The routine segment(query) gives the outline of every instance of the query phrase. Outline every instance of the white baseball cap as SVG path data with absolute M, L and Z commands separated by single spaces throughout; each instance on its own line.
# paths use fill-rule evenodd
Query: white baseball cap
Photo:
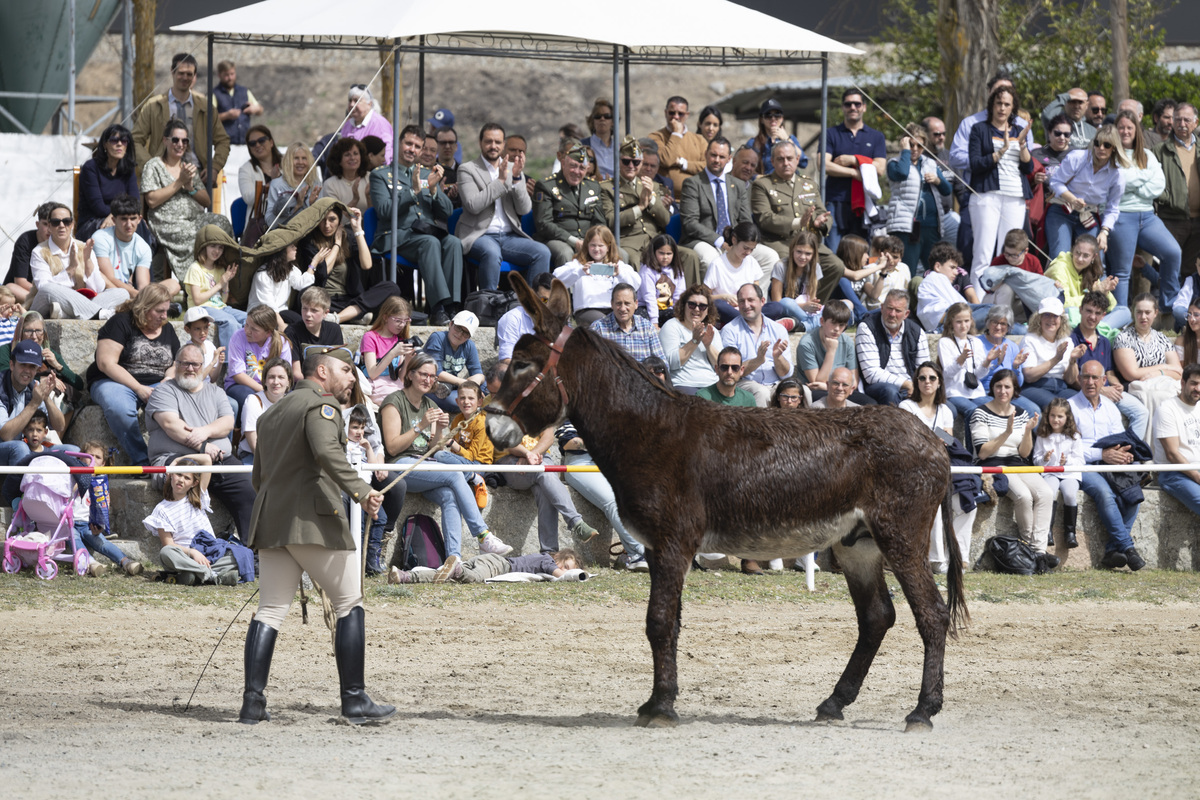
M 202 306 L 196 306 L 188 309 L 185 315 L 185 325 L 203 319 L 207 319 L 213 322 L 213 318 L 207 309 Z
M 1042 300 L 1038 309 L 1038 314 L 1050 314 L 1056 316 L 1062 316 L 1064 313 L 1064 305 L 1062 301 L 1055 297 L 1047 297 Z
M 470 337 L 473 337 L 479 326 L 479 320 L 477 316 L 468 310 L 462 310 L 455 315 L 452 320 L 452 324 L 460 326 L 468 330 Z

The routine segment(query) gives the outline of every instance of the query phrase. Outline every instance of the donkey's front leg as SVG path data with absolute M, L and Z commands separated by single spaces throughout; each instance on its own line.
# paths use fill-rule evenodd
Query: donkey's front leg
M 675 544 L 645 550 L 650 567 L 651 587 L 647 617 L 646 631 L 652 650 L 654 673 L 653 691 L 649 700 L 638 709 L 637 725 L 643 727 L 672 727 L 678 724 L 678 716 L 673 707 L 678 692 L 677 675 L 677 646 L 681 620 L 681 597 L 684 579 L 692 557 Z

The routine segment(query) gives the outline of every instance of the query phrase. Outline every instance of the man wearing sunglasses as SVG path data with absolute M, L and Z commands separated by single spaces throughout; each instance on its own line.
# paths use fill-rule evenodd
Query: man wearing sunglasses
M 827 129 L 826 156 L 826 204 L 832 216 L 832 224 L 826 245 L 835 251 L 843 235 L 853 234 L 869 238 L 862 208 L 856 208 L 853 187 L 856 182 L 861 189 L 863 178 L 859 164 L 859 156 L 870 158 L 880 179 L 884 176 L 886 167 L 886 144 L 883 134 L 864 124 L 865 97 L 856 89 L 850 88 L 842 93 L 843 122 Z
M 224 60 L 217 65 L 219 83 L 214 90 L 214 99 L 217 105 L 218 117 L 230 138 L 231 144 L 246 144 L 246 136 L 251 124 L 250 116 L 263 114 L 263 107 L 247 88 L 237 83 L 236 65 L 231 60 Z
M 179 53 L 173 57 L 171 66 L 172 88 L 165 93 L 153 97 L 144 104 L 138 113 L 133 130 L 133 136 L 139 179 L 144 164 L 158 154 L 163 131 L 168 121 L 173 118 L 181 119 L 188 129 L 191 149 L 185 159 L 197 165 L 201 180 L 207 180 L 207 162 L 209 142 L 209 103 L 205 95 L 191 90 L 197 78 L 197 61 L 191 54 Z M 230 137 L 223 125 L 218 125 L 213 132 L 213 177 L 223 169 L 230 152 Z
M 626 136 L 622 141 L 619 153 L 619 211 L 621 246 L 635 260 L 642 256 L 644 249 L 654 237 L 665 231 L 671 216 L 666 204 L 661 184 L 640 174 L 645 155 L 636 137 Z M 688 286 L 701 281 L 700 260 L 691 248 L 679 247 L 677 251 L 678 266 L 682 269 Z M 613 229 L 616 207 L 611 183 L 605 181 L 601 184 L 603 191 L 603 212 L 608 226 Z
M 1060 114 L 1065 115 L 1071 127 L 1070 150 L 1080 150 L 1088 148 L 1099 126 L 1093 123 L 1089 108 L 1089 94 L 1082 89 L 1077 87 L 1059 95 L 1043 109 L 1041 119 L 1049 141 L 1053 119 Z M 1094 99 L 1098 99 L 1101 106 L 1106 106 L 1103 97 L 1093 96 Z M 1102 121 L 1107 111 L 1106 107 L 1099 116 Z
M 682 187 L 684 180 L 703 171 L 705 167 L 705 153 L 708 143 L 700 134 L 687 130 L 689 101 L 680 96 L 673 96 L 668 99 L 665 110 L 666 126 L 649 134 L 649 138 L 653 140 L 658 147 L 660 174 L 670 178 L 675 187 Z

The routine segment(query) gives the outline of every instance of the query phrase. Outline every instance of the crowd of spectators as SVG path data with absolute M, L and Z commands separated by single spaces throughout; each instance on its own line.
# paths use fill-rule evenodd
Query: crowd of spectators
M 172 87 L 143 106 L 132 128 L 107 126 L 80 174 L 78 208 L 51 202 L 38 207 L 35 229 L 18 237 L 0 301 L 0 379 L 8 423 L 0 428 L 0 461 L 14 464 L 31 450 L 24 437 L 35 409 L 44 434 L 62 439 L 69 411 L 90 392 L 130 463 L 249 463 L 255 455 L 255 421 L 300 379 L 306 349 L 343 346 L 345 323 L 369 326 L 356 352 L 362 379 L 353 442 L 362 452 L 402 463 L 420 458 L 457 415 L 480 407 L 531 320 L 519 306 L 498 319 L 499 366 L 480 363 L 471 293 L 502 290 L 504 269 L 520 270 L 542 298 L 555 278 L 571 291 L 574 321 L 619 344 L 679 392 L 734 406 L 837 408 L 896 404 L 985 464 L 1132 463 L 1144 449 L 1159 461 L 1189 462 L 1200 448 L 1197 261 L 1200 256 L 1200 159 L 1196 159 L 1196 107 L 1185 101 L 1158 100 L 1147 125 L 1141 103 L 1126 98 L 1112 115 L 1102 94 L 1072 87 L 1044 109 L 1022 109 L 1020 90 L 1004 72 L 989 81 L 986 107 L 963 120 L 948 143 L 946 123 L 932 116 L 898 131 L 892 153 L 856 88 L 841 94 L 841 121 L 827 130 L 824 203 L 814 156 L 786 128 L 778 99 L 762 102 L 755 134 L 736 150 L 721 110 L 708 105 L 693 119 L 687 98 L 667 98 L 664 126 L 639 138 L 614 131 L 612 102 L 596 99 L 583 130 L 565 124 L 552 175 L 528 175 L 526 139 L 489 120 L 478 129 L 476 159 L 466 161 L 453 113 L 441 108 L 426 125 L 405 125 L 393 154 L 393 128 L 364 84 L 349 87 L 344 125 L 316 143 L 294 142 L 281 152 L 232 62 L 222 62 L 213 100 L 194 91 L 196 60 L 184 53 L 172 59 Z M 1041 552 L 1048 548 L 1056 493 L 1073 510 L 1079 485 L 1099 507 L 1106 534 L 1105 567 L 1143 565 L 1129 534 L 1138 507 L 1093 472 L 1072 482 L 1027 474 L 1006 480 L 1022 536 Z M 484 552 L 509 552 L 478 513 L 488 500 L 482 481 L 459 473 L 427 473 L 406 482 L 441 505 L 447 547 L 459 551 L 464 521 Z M 46 319 L 103 320 L 86 386 L 44 342 Z M 247 218 L 231 221 L 209 211 L 207 115 L 216 112 L 214 178 L 234 145 L 249 151 L 236 183 Z M 247 481 L 218 477 L 168 485 L 167 499 L 194 514 L 210 492 L 229 506 L 241 531 L 254 497 Z M 590 532 L 557 478 L 531 479 L 544 552 L 556 551 L 559 515 L 580 539 Z M 585 446 L 569 423 L 477 463 L 544 463 L 556 442 L 566 464 L 590 463 Z M 641 549 L 620 524 L 610 489 L 591 479 L 567 480 L 601 508 L 622 537 L 630 569 L 644 569 Z M 1200 513 L 1200 475 L 1185 471 L 1158 477 L 1163 489 Z M 383 278 L 392 247 L 422 287 L 414 294 Z M 164 537 L 174 571 L 189 551 Z M 423 342 L 410 327 L 424 320 L 439 329 Z M 181 344 L 171 320 L 185 320 L 189 340 Z M 1074 510 L 1064 542 L 1076 546 Z M 461 434 L 454 453 L 476 450 Z

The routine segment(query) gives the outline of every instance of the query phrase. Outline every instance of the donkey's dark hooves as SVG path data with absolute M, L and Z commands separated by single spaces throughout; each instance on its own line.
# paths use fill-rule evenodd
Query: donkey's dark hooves
M 833 702 L 832 698 L 827 700 L 818 706 L 816 721 L 820 722 L 837 721 L 841 721 L 845 718 L 840 708 Z
M 671 715 L 661 714 L 643 714 L 639 715 L 635 724 L 636 727 L 651 728 L 673 728 L 678 726 L 679 722 L 678 715 L 672 713 Z
M 933 726 L 931 721 L 926 719 L 910 719 L 906 721 L 905 733 L 927 733 L 933 731 Z

